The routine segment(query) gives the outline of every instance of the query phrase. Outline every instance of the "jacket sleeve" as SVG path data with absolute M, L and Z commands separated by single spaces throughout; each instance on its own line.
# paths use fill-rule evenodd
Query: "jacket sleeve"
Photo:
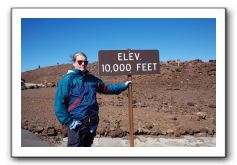
M 104 82 L 102 80 L 98 79 L 97 80 L 96 90 L 98 93 L 109 94 L 119 94 L 128 88 L 127 87 L 125 84 L 126 83 L 112 84 L 104 84 Z
M 69 79 L 66 79 L 64 78 L 59 81 L 58 86 L 55 97 L 54 104 L 54 108 L 55 114 L 57 118 L 62 125 L 66 125 L 69 126 L 71 124 L 72 120 L 72 119 L 68 111 L 67 112 L 68 104 L 69 94 L 70 88 L 70 84 Z

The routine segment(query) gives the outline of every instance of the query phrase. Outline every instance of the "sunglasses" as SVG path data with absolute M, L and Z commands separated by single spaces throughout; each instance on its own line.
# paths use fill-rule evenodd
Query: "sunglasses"
M 86 61 L 80 60 L 76 62 L 80 65 L 82 65 L 83 61 L 86 66 L 88 63 L 88 61 Z

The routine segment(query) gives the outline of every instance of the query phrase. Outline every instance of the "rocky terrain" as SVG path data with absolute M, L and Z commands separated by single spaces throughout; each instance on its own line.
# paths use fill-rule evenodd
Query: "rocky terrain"
M 132 84 L 133 96 L 134 133 L 137 135 L 146 135 L 179 137 L 186 135 L 191 135 L 200 137 L 207 136 L 213 136 L 216 132 L 216 60 L 211 60 L 208 62 L 203 62 L 200 60 L 193 60 L 184 62 L 176 61 L 161 62 L 160 71 L 160 75 L 138 75 L 132 77 L 133 85 Z M 27 83 L 42 84 L 41 86 L 36 86 L 29 89 L 22 90 L 21 107 L 22 122 L 21 127 L 38 135 L 39 137 L 52 143 L 57 143 L 63 138 L 67 136 L 66 126 L 61 126 L 55 117 L 53 107 L 55 94 L 58 80 L 71 68 L 72 64 L 64 64 L 55 66 L 47 67 L 21 73 L 23 78 Z M 124 91 L 121 95 L 106 95 L 98 94 L 97 98 L 100 108 L 100 122 L 97 131 L 97 137 L 103 136 L 118 137 L 123 137 L 129 134 L 128 111 L 128 92 Z M 104 77 L 100 77 L 105 83 L 118 83 L 126 80 L 128 76 L 121 76 L 113 77 L 108 76 Z M 96 62 L 88 65 L 88 69 L 93 74 L 99 77 L 97 68 L 98 64 Z

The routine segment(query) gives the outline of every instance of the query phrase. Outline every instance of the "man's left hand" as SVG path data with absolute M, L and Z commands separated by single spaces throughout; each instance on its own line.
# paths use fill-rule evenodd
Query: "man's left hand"
M 125 84 L 127 86 L 133 82 L 131 81 L 126 81 Z

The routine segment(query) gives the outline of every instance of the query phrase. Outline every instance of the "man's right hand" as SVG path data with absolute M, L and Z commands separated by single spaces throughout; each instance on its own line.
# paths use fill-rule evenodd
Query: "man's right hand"
M 83 123 L 79 122 L 81 121 L 73 121 L 69 127 L 69 129 L 74 130 Z

